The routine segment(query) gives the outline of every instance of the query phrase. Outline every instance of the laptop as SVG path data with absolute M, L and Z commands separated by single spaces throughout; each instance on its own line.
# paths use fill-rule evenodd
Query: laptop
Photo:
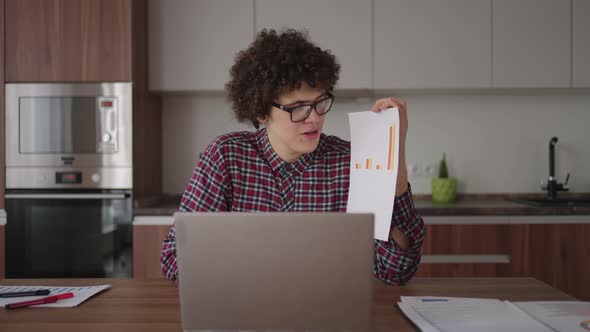
M 373 270 L 374 255 L 372 214 L 319 213 L 252 213 L 193 212 L 175 214 L 176 238 L 182 323 L 185 331 L 202 330 L 370 330 L 372 323 Z

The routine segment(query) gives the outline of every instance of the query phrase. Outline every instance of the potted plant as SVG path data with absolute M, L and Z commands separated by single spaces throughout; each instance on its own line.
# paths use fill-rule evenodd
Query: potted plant
M 439 165 L 439 173 L 438 177 L 432 178 L 431 184 L 432 192 L 432 199 L 433 203 L 442 203 L 442 204 L 454 202 L 456 198 L 457 186 L 457 180 L 454 178 L 448 178 L 448 170 L 446 160 L 446 155 L 447 154 L 443 153 L 443 157 Z

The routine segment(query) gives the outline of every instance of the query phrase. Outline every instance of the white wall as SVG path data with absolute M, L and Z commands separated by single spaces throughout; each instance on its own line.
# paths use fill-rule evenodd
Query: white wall
M 407 145 L 407 161 L 411 171 L 410 178 L 415 193 L 430 194 L 429 175 L 424 170 L 430 167 L 435 171 L 443 151 L 447 154 L 450 175 L 460 180 L 460 193 L 509 193 L 540 192 L 540 182 L 548 177 L 548 141 L 553 136 L 559 136 L 559 141 L 556 146 L 556 175 L 559 181 L 563 181 L 567 172 L 571 173 L 570 190 L 576 192 L 590 192 L 590 97 L 589 91 L 562 90 L 497 91 L 490 90 L 481 92 L 408 92 L 397 94 L 408 102 L 409 126 Z M 237 130 L 253 130 L 252 125 L 236 123 L 229 105 L 222 94 L 164 96 L 163 125 L 163 189 L 165 193 L 176 194 L 183 191 L 194 168 L 198 155 L 215 136 L 225 132 Z M 341 98 L 337 101 L 326 122 L 324 132 L 349 139 L 347 112 L 369 110 L 373 98 Z

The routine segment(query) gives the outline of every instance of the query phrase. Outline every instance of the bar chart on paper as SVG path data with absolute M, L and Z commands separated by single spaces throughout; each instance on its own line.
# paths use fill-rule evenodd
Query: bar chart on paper
M 354 169 L 358 170 L 363 169 L 367 170 L 386 171 L 393 171 L 395 167 L 394 159 L 396 146 L 395 144 L 396 132 L 396 128 L 394 123 L 389 128 L 388 133 L 388 137 L 382 139 L 386 139 L 388 144 L 386 151 L 387 151 L 387 155 L 384 154 L 381 156 L 380 163 L 376 163 L 373 161 L 378 159 L 373 158 L 375 157 L 370 156 L 364 159 L 364 161 L 354 163 Z M 378 141 L 375 145 L 380 145 Z M 384 159 L 382 158 L 387 157 Z
M 363 112 L 349 113 L 351 141 L 350 187 L 347 208 L 347 212 L 369 212 L 374 213 L 375 217 L 374 235 L 376 239 L 387 241 L 389 237 L 389 232 L 394 200 L 398 167 L 399 143 L 399 116 L 397 108 L 392 108 L 379 112 Z

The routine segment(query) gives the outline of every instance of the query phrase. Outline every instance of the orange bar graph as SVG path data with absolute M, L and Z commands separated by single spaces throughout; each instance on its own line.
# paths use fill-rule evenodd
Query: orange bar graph
M 389 129 L 389 145 L 387 169 L 389 170 L 393 170 L 394 165 L 394 158 L 395 138 L 395 127 L 393 124 Z
M 388 153 L 387 160 L 386 162 L 388 171 L 394 170 L 395 164 L 394 166 L 395 160 L 395 147 L 396 131 L 396 127 L 394 123 L 389 128 Z M 363 169 L 363 163 L 364 165 L 364 169 L 371 170 L 371 169 L 382 170 L 386 167 L 381 163 L 375 164 L 375 168 L 373 168 L 373 158 L 366 158 L 364 162 L 358 162 L 354 164 L 354 169 Z

